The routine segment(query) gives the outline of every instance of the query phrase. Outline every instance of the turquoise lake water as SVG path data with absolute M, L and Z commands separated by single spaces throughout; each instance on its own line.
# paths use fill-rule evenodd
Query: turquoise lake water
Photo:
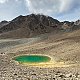
M 26 63 L 36 63 L 47 62 L 51 60 L 51 58 L 47 56 L 35 55 L 24 55 L 22 56 L 18 56 L 14 58 L 14 60 L 19 62 Z

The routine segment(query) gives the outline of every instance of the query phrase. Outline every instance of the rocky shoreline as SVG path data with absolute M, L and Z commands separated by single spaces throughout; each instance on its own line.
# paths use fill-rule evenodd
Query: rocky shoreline
M 1 62 L 0 69 L 0 79 L 3 80 L 80 80 L 80 69 L 77 65 L 77 69 L 76 66 L 72 67 L 60 67 L 46 68 L 47 67 L 43 68 L 37 67 L 27 66 L 23 66 L 18 64 L 18 65 L 14 63 L 16 62 L 12 61 L 11 62 L 10 56 L 12 55 L 7 54 L 9 55 L 5 54 L 6 55 L 0 55 L 0 60 L 1 58 L 0 64 Z

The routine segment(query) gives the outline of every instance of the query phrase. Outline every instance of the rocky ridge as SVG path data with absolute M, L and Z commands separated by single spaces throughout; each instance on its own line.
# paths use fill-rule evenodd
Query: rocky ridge
M 57 20 L 52 18 L 52 17 L 39 14 L 29 14 L 31 15 L 23 16 L 21 15 L 17 17 L 11 21 L 10 22 L 4 21 L 3 20 L 0 24 L 0 38 L 22 38 L 31 37 L 42 34 L 47 33 L 54 32 L 58 31 L 57 32 L 63 31 L 61 30 L 66 31 L 72 31 L 80 28 L 80 21 L 79 20 L 75 22 L 71 22 L 67 21 L 61 22 Z

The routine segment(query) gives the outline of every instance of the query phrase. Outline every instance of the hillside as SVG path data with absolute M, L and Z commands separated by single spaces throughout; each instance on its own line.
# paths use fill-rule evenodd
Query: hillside
M 80 20 L 79 20 L 75 22 L 71 22 L 67 21 L 61 22 L 56 19 L 52 18 L 53 17 L 37 14 L 29 14 L 31 15 L 23 16 L 21 15 L 17 17 L 11 21 L 7 22 L 8 21 L 4 21 L 0 22 L 0 38 L 27 38 L 37 36 L 41 34 L 49 33 L 54 32 L 52 33 L 65 32 L 69 32 L 80 29 Z
M 35 79 L 40 80 L 46 79 L 55 80 L 80 80 L 80 22 L 79 20 L 75 22 L 63 21 L 65 22 L 60 22 L 57 20 L 47 16 L 42 15 L 38 15 L 30 14 L 32 15 L 24 16 L 20 16 L 14 19 L 6 24 L 3 24 L 6 22 L 2 22 L 0 23 L 4 26 L 0 27 L 0 38 L 8 38 L 6 39 L 0 39 L 0 68 L 1 74 L 0 79 L 2 80 L 6 79 L 4 80 L 10 79 L 8 80 L 16 79 L 31 80 Z M 42 55 L 49 56 L 51 59 L 52 60 L 46 63 L 34 64 L 22 64 L 18 62 L 13 60 L 14 57 L 21 55 Z M 12 38 L 16 38 L 17 39 L 14 39 Z
M 30 37 L 42 34 L 47 33 L 49 33 L 56 30 L 58 31 L 60 27 L 61 24 L 58 20 L 54 19 L 51 17 L 43 15 L 39 15 L 38 13 L 38 15 L 32 14 L 31 15 L 23 16 L 21 16 L 21 15 L 11 21 L 10 22 L 9 24 L 5 25 L 4 26 L 0 28 L 0 33 L 1 33 L 0 37 L 5 38 L 12 38 L 10 37 L 17 38 L 21 38 Z
M 1 21 L 0 24 L 0 28 L 9 24 L 9 22 L 4 20 L 5 21 Z

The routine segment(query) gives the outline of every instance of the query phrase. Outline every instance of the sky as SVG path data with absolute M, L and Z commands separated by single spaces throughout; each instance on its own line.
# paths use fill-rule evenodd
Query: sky
M 4 20 L 8 20 L 9 21 L 20 15 L 27 15 L 33 13 L 38 14 L 42 14 L 47 15 L 59 20 L 60 21 L 75 21 L 79 19 L 80 19 L 80 0 L 0 0 L 0 21 Z

